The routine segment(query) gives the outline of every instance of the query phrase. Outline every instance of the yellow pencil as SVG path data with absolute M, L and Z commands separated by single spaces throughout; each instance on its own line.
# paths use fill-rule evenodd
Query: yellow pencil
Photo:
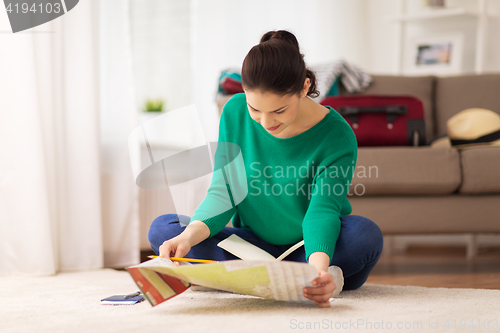
M 200 259 L 184 258 L 170 257 L 171 260 L 178 261 L 185 261 L 194 262 L 211 263 L 216 263 L 219 261 L 208 260 Z M 148 256 L 148 258 L 153 259 L 159 257 L 155 255 L 150 255 L 152 256 Z

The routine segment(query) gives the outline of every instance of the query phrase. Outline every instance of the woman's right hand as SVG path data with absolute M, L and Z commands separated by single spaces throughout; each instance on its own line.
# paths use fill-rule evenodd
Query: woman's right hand
M 206 224 L 198 220 L 194 220 L 188 225 L 182 233 L 177 236 L 165 241 L 159 248 L 159 252 L 160 257 L 168 258 L 172 256 L 180 258 L 184 257 L 190 250 L 192 246 L 196 245 L 210 236 L 210 230 Z M 174 261 L 174 265 L 180 265 L 180 262 Z
M 159 247 L 160 257 L 166 258 L 175 257 L 181 258 L 185 256 L 191 249 L 191 245 L 189 241 L 181 234 L 171 239 L 167 240 Z M 174 264 L 177 266 L 181 264 L 177 261 L 174 261 Z

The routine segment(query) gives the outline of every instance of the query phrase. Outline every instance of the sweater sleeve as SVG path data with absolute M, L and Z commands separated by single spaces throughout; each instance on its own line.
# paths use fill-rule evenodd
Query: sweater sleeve
M 234 149 L 230 149 L 235 145 L 230 143 L 226 143 L 226 122 L 223 111 L 219 125 L 219 137 L 214 159 L 214 167 L 210 186 L 204 199 L 195 212 L 190 221 L 199 220 L 205 223 L 210 229 L 210 237 L 214 236 L 225 227 L 235 212 L 235 205 L 232 197 L 230 184 L 229 180 L 228 165 L 233 158 Z
M 340 232 L 341 223 L 340 218 L 344 212 L 342 212 L 343 205 L 351 206 L 346 201 L 353 175 L 353 170 L 355 166 L 357 158 L 357 146 L 353 132 L 346 144 L 345 149 L 331 155 L 324 165 L 315 177 L 311 191 L 311 199 L 302 224 L 306 259 L 309 263 L 309 255 L 315 252 L 323 252 L 327 254 L 331 261 Z

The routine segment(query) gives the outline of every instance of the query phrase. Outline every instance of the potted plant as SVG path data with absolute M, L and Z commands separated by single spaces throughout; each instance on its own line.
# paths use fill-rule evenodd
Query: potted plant
M 146 100 L 142 108 L 142 115 L 143 121 L 146 121 L 160 114 L 164 111 L 165 101 L 164 99 L 158 98 L 156 99 L 146 99 Z

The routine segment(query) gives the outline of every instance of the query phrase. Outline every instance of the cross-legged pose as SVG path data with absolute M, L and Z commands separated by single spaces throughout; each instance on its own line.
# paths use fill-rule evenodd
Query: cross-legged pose
M 328 272 L 331 265 L 341 267 L 344 280 L 343 290 L 360 288 L 379 259 L 383 248 L 383 238 L 379 227 L 368 218 L 351 214 L 352 209 L 348 199 L 350 185 L 357 159 L 357 141 L 350 125 L 333 109 L 317 103 L 309 97 L 318 96 L 315 73 L 307 69 L 294 34 L 282 30 L 266 32 L 259 43 L 250 49 L 242 65 L 241 76 L 244 93 L 235 94 L 224 106 L 220 121 L 218 145 L 215 154 L 212 182 L 205 198 L 192 216 L 169 214 L 160 216 L 153 221 L 149 233 L 149 241 L 157 255 L 218 260 L 238 259 L 216 244 L 233 233 L 277 257 L 295 243 L 304 240 L 304 245 L 287 256 L 284 260 L 306 262 L 318 269 L 318 275 L 313 281 L 313 287 L 304 287 L 304 296 L 315 301 L 319 307 L 328 307 L 336 285 L 333 275 Z M 231 220 L 233 227 L 226 226 Z

